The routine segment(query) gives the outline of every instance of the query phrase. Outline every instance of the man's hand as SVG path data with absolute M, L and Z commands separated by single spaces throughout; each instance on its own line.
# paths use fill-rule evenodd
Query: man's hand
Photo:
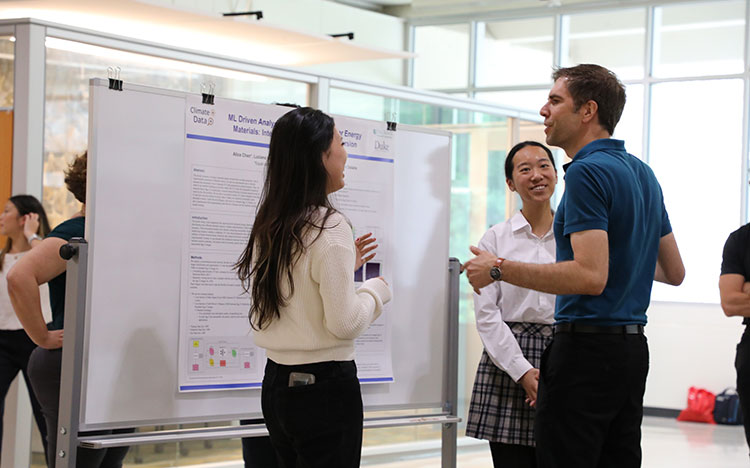
M 533 368 L 524 374 L 518 382 L 524 389 L 527 396 L 526 401 L 531 407 L 535 407 L 537 398 L 538 385 L 539 377 L 539 369 Z
M 488 252 L 482 250 L 472 245 L 469 250 L 476 256 L 463 264 L 461 268 L 461 272 L 466 271 L 467 277 L 474 290 L 477 294 L 481 294 L 479 290 L 484 287 L 490 284 L 494 281 L 490 275 L 490 269 L 494 266 L 498 264 L 498 257 Z
M 40 342 L 36 344 L 40 347 L 49 350 L 61 348 L 63 344 L 63 330 L 56 330 L 48 331 L 47 336 Z
M 742 291 L 743 293 L 748 294 L 750 295 L 750 282 L 746 282 L 743 284 Z

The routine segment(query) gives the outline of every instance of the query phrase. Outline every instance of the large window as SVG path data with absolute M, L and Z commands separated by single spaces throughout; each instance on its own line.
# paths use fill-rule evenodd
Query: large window
M 588 11 L 566 14 L 539 11 L 536 16 L 494 21 L 482 18 L 472 23 L 476 53 L 474 80 L 465 91 L 478 100 L 537 112 L 545 100 L 550 87 L 549 74 L 554 67 L 590 63 L 600 64 L 615 72 L 626 86 L 627 103 L 613 137 L 624 140 L 628 151 L 651 165 L 660 181 L 687 271 L 685 282 L 678 288 L 655 285 L 652 300 L 700 303 L 718 303 L 717 284 L 723 244 L 727 235 L 750 217 L 750 203 L 745 199 L 745 213 L 742 208 L 748 177 L 743 171 L 748 155 L 743 153 L 743 147 L 750 148 L 743 125 L 750 126 L 743 113 L 743 106 L 750 98 L 746 93 L 750 82 L 750 64 L 746 63 L 748 28 L 746 17 L 749 0 L 686 1 L 660 3 L 656 0 L 651 6 L 631 7 L 604 6 Z M 712 184 L 714 173 L 722 175 L 721 184 Z
M 201 83 L 214 83 L 216 96 L 266 103 L 289 102 L 304 105 L 308 104 L 308 84 L 276 79 L 254 74 L 115 50 L 91 45 L 48 37 L 46 43 L 46 83 L 44 183 L 43 193 L 44 205 L 53 226 L 66 219 L 81 208 L 64 186 L 64 170 L 75 155 L 86 149 L 88 138 L 88 99 L 90 78 L 107 76 L 109 66 L 115 62 L 122 68 L 121 78 L 127 82 L 183 91 L 201 92 Z
M 14 43 L 15 39 L 9 36 L 0 36 L 0 108 L 13 108 L 13 90 L 14 68 Z
M 469 26 L 465 24 L 460 25 L 415 27 L 414 42 L 414 50 L 418 57 L 414 61 L 414 82 L 417 87 L 426 88 L 462 88 L 468 86 L 469 42 Z
M 492 86 L 545 84 L 550 82 L 550 73 L 553 63 L 554 37 L 554 18 L 538 18 L 524 20 L 478 23 L 477 40 L 477 86 Z
M 563 16 L 563 29 L 562 36 L 568 38 L 563 43 L 562 65 L 567 66 L 582 63 L 596 63 L 611 69 L 623 80 L 643 78 L 644 72 L 644 62 L 646 27 L 646 8 L 630 10 L 619 10 L 614 12 L 592 13 Z
M 741 197 L 741 186 L 737 183 L 741 168 L 742 141 L 735 136 L 742 134 L 742 102 L 735 98 L 743 93 L 743 82 L 739 79 L 726 80 L 694 81 L 656 84 L 653 89 L 650 149 L 650 163 L 661 183 L 670 219 L 688 272 L 683 285 L 678 288 L 655 284 L 652 296 L 654 300 L 685 302 L 719 302 L 717 285 L 724 243 L 729 233 L 737 228 Z
M 670 77 L 743 73 L 745 42 L 745 0 L 732 0 L 659 7 L 655 8 L 654 20 L 653 72 L 655 77 Z

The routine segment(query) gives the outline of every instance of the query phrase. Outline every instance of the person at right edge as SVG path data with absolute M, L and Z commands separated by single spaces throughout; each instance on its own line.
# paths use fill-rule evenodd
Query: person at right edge
M 750 446 L 750 326 L 750 271 L 750 224 L 746 224 L 730 234 L 724 246 L 719 283 L 721 305 L 725 315 L 729 317 L 738 316 L 743 317 L 743 324 L 746 328 L 736 349 L 735 367 L 737 374 L 737 391 L 739 395 L 746 440 Z
M 355 289 L 354 272 L 365 255 L 362 238 L 355 240 L 352 227 L 346 218 L 331 205 L 328 195 L 343 188 L 347 154 L 332 118 L 319 110 L 305 107 L 292 110 L 278 119 L 272 131 L 267 162 L 267 172 L 261 199 L 247 245 L 237 264 L 238 275 L 251 297 L 249 316 L 255 343 L 266 350 L 267 359 L 261 393 L 262 412 L 280 468 L 356 468 L 360 463 L 363 425 L 363 405 L 354 357 L 354 341 L 382 313 L 384 304 L 391 299 L 391 290 L 383 278 L 371 278 Z
M 649 365 L 649 353 L 644 328 L 654 280 L 678 286 L 684 278 L 684 267 L 664 204 L 661 188 L 650 166 L 626 152 L 624 142 L 611 138 L 625 105 L 625 89 L 614 73 L 599 65 L 583 64 L 553 72 L 554 84 L 542 109 L 547 144 L 562 148 L 573 161 L 565 165 L 565 190 L 554 217 L 557 263 L 537 264 L 506 260 L 472 246 L 475 256 L 463 266 L 475 291 L 495 281 L 504 281 L 514 285 L 557 295 L 554 338 L 541 357 L 535 426 L 537 464 L 541 468 L 633 468 L 641 466 L 641 427 L 645 386 Z

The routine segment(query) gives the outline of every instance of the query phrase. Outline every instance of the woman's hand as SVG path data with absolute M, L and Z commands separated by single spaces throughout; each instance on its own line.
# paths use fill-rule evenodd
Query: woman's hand
M 531 407 L 535 407 L 537 398 L 539 375 L 539 369 L 533 368 L 524 374 L 518 382 L 523 388 L 526 393 L 526 401 Z
M 42 348 L 51 350 L 61 348 L 63 344 L 64 331 L 62 329 L 56 330 L 48 331 L 46 336 L 43 341 L 37 344 Z
M 373 237 L 371 232 L 358 237 L 355 241 L 356 253 L 356 258 L 354 271 L 358 270 L 367 262 L 373 259 L 376 254 L 374 251 L 378 246 L 377 244 L 372 245 L 377 239 Z
M 39 215 L 36 213 L 29 213 L 23 216 L 24 224 L 24 235 L 27 239 L 37 233 L 40 224 L 39 221 Z

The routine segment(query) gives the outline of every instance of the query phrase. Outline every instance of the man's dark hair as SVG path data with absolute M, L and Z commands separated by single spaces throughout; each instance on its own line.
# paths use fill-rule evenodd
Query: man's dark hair
M 573 99 L 577 111 L 582 105 L 591 100 L 597 103 L 599 122 L 608 133 L 612 135 L 621 116 L 626 102 L 626 95 L 624 86 L 613 72 L 601 66 L 593 64 L 582 64 L 572 67 L 556 69 L 552 75 L 553 81 L 563 78 L 567 78 L 567 88 Z

